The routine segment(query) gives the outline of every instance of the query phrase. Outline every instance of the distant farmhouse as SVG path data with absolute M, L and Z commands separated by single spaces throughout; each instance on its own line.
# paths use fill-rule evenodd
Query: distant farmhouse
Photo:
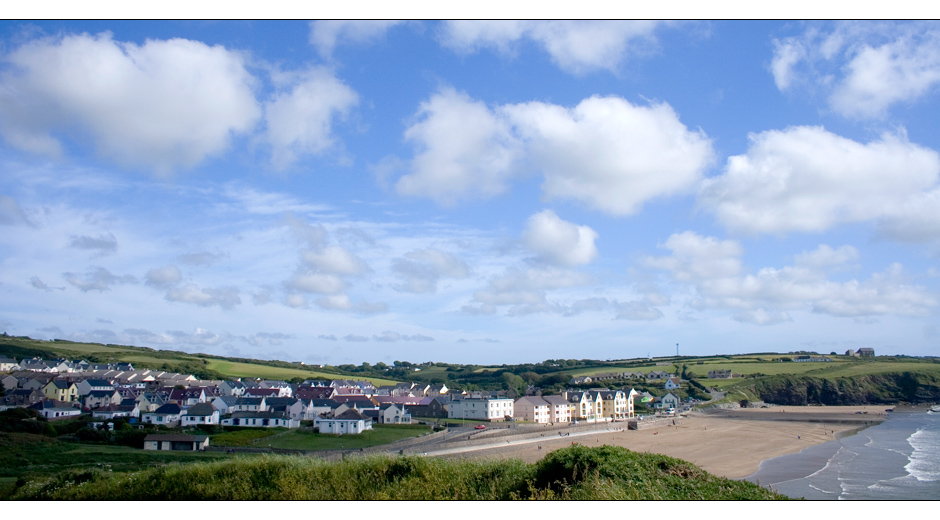
M 856 352 L 850 349 L 846 351 L 845 355 L 852 357 L 874 357 L 875 353 L 873 348 L 869 348 L 859 348 Z
M 732 379 L 732 370 L 713 370 L 708 372 L 708 379 Z

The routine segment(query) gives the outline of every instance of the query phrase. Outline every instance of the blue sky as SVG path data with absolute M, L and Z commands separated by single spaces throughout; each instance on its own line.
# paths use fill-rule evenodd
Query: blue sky
M 675 353 L 696 354 L 808 350 L 827 352 L 873 346 L 879 354 L 937 355 L 940 230 L 940 25 L 934 22 L 379 22 L 229 21 L 223 22 L 5 21 L 0 29 L 0 328 L 11 334 L 332 364 L 402 360 L 500 364 L 559 358 L 611 359 Z

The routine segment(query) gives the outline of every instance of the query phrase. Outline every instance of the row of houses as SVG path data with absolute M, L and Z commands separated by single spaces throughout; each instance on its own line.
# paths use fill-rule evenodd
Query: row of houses
M 604 381 L 628 379 L 637 379 L 651 381 L 658 381 L 676 377 L 676 375 L 661 371 L 654 370 L 649 372 L 611 372 L 599 373 L 591 375 L 578 376 L 572 377 L 569 381 L 570 385 L 576 386 L 592 384 L 596 382 Z

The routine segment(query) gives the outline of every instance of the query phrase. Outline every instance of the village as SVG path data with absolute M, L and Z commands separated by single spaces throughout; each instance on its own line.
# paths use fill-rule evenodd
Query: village
M 619 422 L 638 419 L 635 403 L 641 403 L 662 415 L 675 415 L 684 403 L 673 391 L 683 383 L 677 376 L 665 372 L 597 374 L 594 378 L 582 376 L 569 380 L 571 386 L 598 385 L 606 379 L 641 376 L 652 382 L 661 382 L 668 393 L 660 398 L 628 388 L 594 388 L 565 391 L 557 395 L 535 395 L 513 396 L 511 391 L 459 391 L 442 384 L 401 383 L 377 387 L 368 381 L 341 379 L 294 382 L 256 379 L 200 380 L 192 375 L 138 368 L 129 363 L 99 364 L 61 359 L 13 359 L 0 357 L 0 382 L 5 390 L 0 398 L 0 411 L 16 408 L 30 408 L 50 422 L 87 416 L 91 427 L 111 430 L 117 420 L 154 432 L 146 437 L 143 448 L 154 450 L 201 450 L 208 447 L 209 439 L 198 427 L 214 426 L 253 428 L 304 428 L 324 434 L 355 435 L 371 429 L 374 424 L 409 424 L 417 420 L 432 421 L 478 422 L 477 429 L 482 430 L 496 422 L 527 423 L 553 426 Z M 161 434 L 182 429 L 196 435 Z M 709 375 L 713 377 L 731 377 L 730 372 Z

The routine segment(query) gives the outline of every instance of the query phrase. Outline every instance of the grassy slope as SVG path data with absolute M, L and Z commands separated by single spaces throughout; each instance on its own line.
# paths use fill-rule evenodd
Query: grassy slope
M 397 381 L 379 378 L 346 376 L 328 372 L 298 368 L 290 368 L 232 361 L 223 358 L 209 357 L 173 351 L 161 351 L 138 347 L 59 341 L 50 342 L 18 337 L 1 337 L 0 342 L 0 353 L 4 352 L 1 345 L 9 345 L 15 349 L 11 352 L 17 359 L 24 357 L 15 350 L 21 348 L 42 351 L 58 357 L 73 359 L 79 359 L 93 355 L 115 361 L 130 362 L 143 367 L 159 368 L 165 365 L 171 370 L 188 363 L 205 364 L 206 368 L 229 378 L 256 377 L 274 379 L 291 379 L 297 377 L 316 379 L 336 379 L 347 378 L 368 380 L 377 385 L 397 384 Z
M 46 479 L 29 482 L 17 489 L 14 499 L 140 500 L 466 500 L 557 499 L 590 500 L 708 500 L 779 499 L 784 497 L 750 483 L 713 476 L 687 462 L 661 455 L 637 453 L 618 447 L 595 447 L 573 446 L 551 453 L 535 464 L 526 464 L 518 460 L 477 461 L 414 457 L 373 456 L 330 463 L 311 458 L 267 456 L 182 465 L 172 465 L 124 474 L 103 472 L 98 470 L 75 470 Z

